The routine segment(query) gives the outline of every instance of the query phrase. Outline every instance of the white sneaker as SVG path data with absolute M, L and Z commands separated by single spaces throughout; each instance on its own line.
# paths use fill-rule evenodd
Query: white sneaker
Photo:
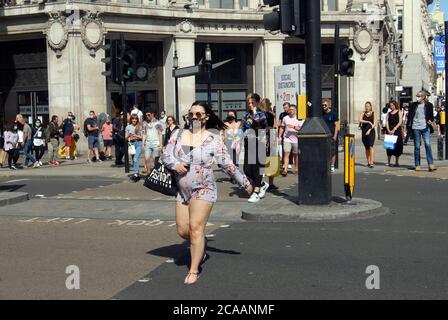
M 288 169 L 292 169 L 292 165 L 290 163 L 288 166 Z
M 331 168 L 331 172 L 335 172 L 335 166 L 332 165 Z
M 256 203 L 260 201 L 261 199 L 259 194 L 255 192 L 251 195 L 251 196 L 248 201 L 250 203 Z
M 39 162 L 39 166 L 42 166 L 43 164 L 40 160 Z
M 262 183 L 264 184 L 260 187 L 260 191 L 259 194 L 260 198 L 264 198 L 267 190 L 268 190 L 269 186 L 269 184 L 265 182 Z

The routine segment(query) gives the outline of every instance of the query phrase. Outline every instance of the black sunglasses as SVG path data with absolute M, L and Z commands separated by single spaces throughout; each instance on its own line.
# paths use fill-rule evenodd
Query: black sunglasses
M 190 119 L 194 117 L 195 115 L 198 119 L 202 118 L 203 114 L 204 115 L 206 114 L 202 112 L 195 112 L 197 113 L 190 112 L 189 111 L 188 116 Z

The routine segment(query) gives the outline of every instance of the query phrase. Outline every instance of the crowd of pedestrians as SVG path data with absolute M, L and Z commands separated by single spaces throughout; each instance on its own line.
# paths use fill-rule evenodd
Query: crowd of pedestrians
M 427 100 L 428 93 L 424 91 L 419 91 L 416 96 L 416 101 L 400 107 L 398 103 L 392 99 L 382 111 L 381 117 L 379 120 L 374 113 L 372 103 L 367 101 L 365 104 L 365 111 L 361 113 L 359 123 L 362 134 L 362 141 L 366 150 L 367 166 L 373 169 L 374 165 L 374 145 L 376 137 L 375 130 L 379 121 L 381 122 L 382 134 L 385 135 L 385 140 L 394 137 L 393 142 L 393 147 L 386 148 L 387 158 L 386 166 L 400 167 L 399 159 L 403 152 L 403 147 L 408 144 L 409 139 L 414 139 L 414 157 L 415 171 L 421 171 L 421 148 L 423 143 L 425 148 L 428 170 L 432 172 L 437 170 L 434 163 L 431 145 L 431 136 L 437 128 L 439 136 L 443 134 L 443 126 L 440 126 L 440 112 L 444 110 L 445 106 L 439 106 L 435 109 L 432 103 Z M 391 163 L 392 157 L 395 157 L 395 164 Z
M 223 122 L 226 128 L 220 131 L 220 135 L 233 162 L 237 167 L 241 167 L 246 175 L 253 183 L 254 190 L 248 202 L 256 203 L 264 197 L 267 190 L 275 190 L 274 178 L 280 175 L 285 177 L 290 173 L 298 176 L 298 134 L 304 121 L 297 118 L 297 106 L 284 102 L 282 111 L 277 118 L 275 108 L 269 100 L 254 93 L 247 96 L 247 112 L 239 115 L 234 111 L 229 111 Z M 120 166 L 124 165 L 124 153 L 128 150 L 133 169 L 132 181 L 139 182 L 141 173 L 149 174 L 159 160 L 172 135 L 180 127 L 175 118 L 169 115 L 163 110 L 159 113 L 153 109 L 140 110 L 135 104 L 127 115 L 126 128 L 124 128 L 124 115 L 121 111 L 113 118 L 107 115 L 100 121 L 95 111 L 91 110 L 82 127 L 88 146 L 87 162 L 89 163 L 115 159 L 115 165 Z M 414 154 L 415 170 L 421 170 L 420 149 L 424 145 L 429 171 L 435 171 L 429 135 L 436 130 L 442 135 L 443 126 L 439 126 L 439 114 L 446 106 L 439 106 L 436 110 L 426 98 L 427 94 L 423 91 L 418 93 L 416 101 L 400 108 L 397 102 L 391 99 L 380 116 L 375 115 L 373 103 L 367 101 L 359 119 L 359 124 L 368 167 L 374 168 L 376 128 L 381 123 L 381 134 L 397 136 L 395 147 L 387 150 L 387 166 L 400 166 L 399 160 L 403 153 L 403 148 L 410 139 L 414 140 Z M 60 158 L 68 161 L 77 159 L 77 145 L 81 128 L 72 112 L 68 112 L 65 118 L 54 115 L 46 127 L 39 118 L 30 124 L 25 116 L 18 114 L 13 122 L 6 123 L 2 135 L 2 167 L 7 162 L 8 168 L 15 171 L 19 168 L 40 167 L 46 150 L 48 150 L 48 165 L 57 166 L 61 165 Z M 331 151 L 331 172 L 335 170 L 335 161 L 338 143 L 339 127 L 338 114 L 332 110 L 330 99 L 322 99 L 322 115 L 333 139 Z M 190 129 L 192 125 L 190 117 L 185 114 L 182 129 Z M 140 169 L 140 159 L 143 154 L 144 166 Z M 22 153 L 23 165 L 17 164 Z M 278 174 L 276 169 L 272 170 L 273 165 L 278 167 Z M 112 157 L 112 146 L 115 152 Z

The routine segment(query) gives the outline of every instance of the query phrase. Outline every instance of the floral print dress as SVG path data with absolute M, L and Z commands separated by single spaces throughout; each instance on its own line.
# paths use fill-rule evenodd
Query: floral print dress
M 236 180 L 240 186 L 246 188 L 251 184 L 245 175 L 243 175 L 233 163 L 228 153 L 225 145 L 219 135 L 213 134 L 209 137 L 199 147 L 182 146 L 180 140 L 177 142 L 180 130 L 176 130 L 172 135 L 170 140 L 163 153 L 163 163 L 169 169 L 175 171 L 177 164 L 182 163 L 189 165 L 189 172 L 183 175 L 176 174 L 176 178 L 178 189 L 177 201 L 184 203 L 188 203 L 191 199 L 208 201 L 213 203 L 217 201 L 217 186 L 212 167 L 213 163 L 217 162 L 225 173 Z

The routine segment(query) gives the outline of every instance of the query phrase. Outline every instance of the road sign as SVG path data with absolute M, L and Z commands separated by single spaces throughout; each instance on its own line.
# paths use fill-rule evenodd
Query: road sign
M 201 65 L 199 65 L 195 66 L 187 67 L 175 69 L 173 71 L 173 76 L 177 78 L 179 78 L 197 75 L 198 74 L 201 72 Z

